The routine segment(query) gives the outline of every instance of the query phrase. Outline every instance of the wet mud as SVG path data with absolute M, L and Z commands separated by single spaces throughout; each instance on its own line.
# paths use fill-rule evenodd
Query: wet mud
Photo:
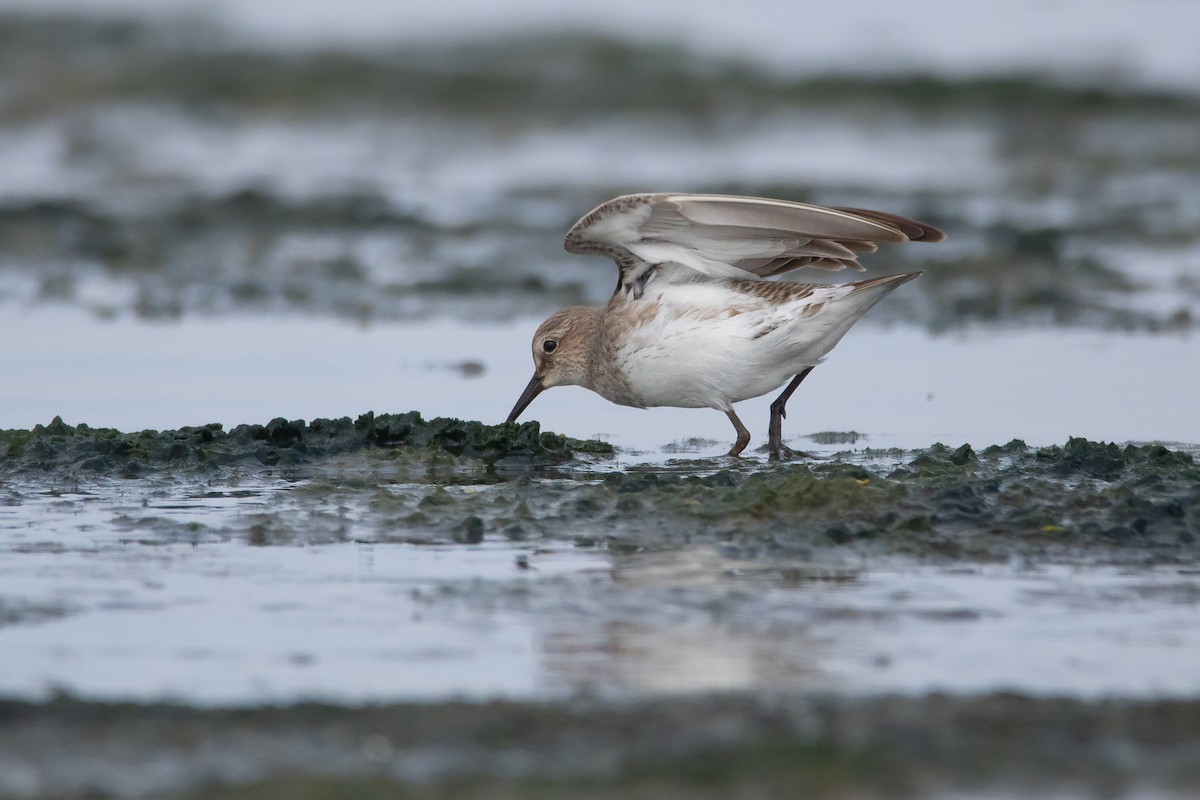
M 205 710 L 178 706 L 86 703 L 64 697 L 45 704 L 0 703 L 0 796 L 200 798 L 305 798 L 752 797 L 873 798 L 1116 797 L 1185 798 L 1200 784 L 1200 709 L 1195 701 L 1099 702 L 999 695 L 903 697 L 728 696 L 664 698 L 617 705 L 580 698 L 565 704 L 445 703 L 348 708 L 318 705 L 240 710 Z
M 536 423 L 491 426 L 476 421 L 426 420 L 412 412 L 404 414 L 238 426 L 227 432 L 217 425 L 129 434 L 55 422 L 29 431 L 0 431 L 0 475 L 6 476 L 11 504 L 37 489 L 112 491 L 111 480 L 146 476 L 169 484 L 216 477 L 278 475 L 298 483 L 280 496 L 282 508 L 262 514 L 244 530 L 210 529 L 208 535 L 242 537 L 271 530 L 273 543 L 287 544 L 296 507 L 333 505 L 353 511 L 355 537 L 383 541 L 572 540 L 580 545 L 641 551 L 707 543 L 743 557 L 775 553 L 801 558 L 878 554 L 957 560 L 1005 560 L 1017 556 L 1041 559 L 1142 563 L 1193 562 L 1200 556 L 1200 469 L 1191 453 L 1158 445 L 1120 445 L 1072 439 L 1062 446 L 1032 448 L 1019 441 L 983 449 L 937 445 L 918 451 L 850 451 L 828 458 L 797 458 L 779 466 L 762 459 L 693 459 L 623 467 L 610 445 L 542 432 Z M 328 528 L 306 526 L 304 542 L 345 541 L 348 528 L 344 519 Z

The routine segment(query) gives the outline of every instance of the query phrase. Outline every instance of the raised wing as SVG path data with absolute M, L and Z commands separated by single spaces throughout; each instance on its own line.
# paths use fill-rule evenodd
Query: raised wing
M 565 246 L 569 252 L 603 254 L 615 259 L 623 274 L 638 264 L 677 263 L 710 276 L 767 277 L 804 266 L 836 271 L 847 268 L 863 271 L 857 255 L 876 251 L 876 242 L 942 241 L 946 234 L 916 220 L 883 212 L 843 207 L 828 207 L 760 198 L 715 195 L 662 193 L 624 195 L 605 202 L 578 221 L 566 235 Z

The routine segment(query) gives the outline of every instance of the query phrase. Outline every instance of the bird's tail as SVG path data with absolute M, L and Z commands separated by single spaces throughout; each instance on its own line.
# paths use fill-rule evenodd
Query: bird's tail
M 922 271 L 876 278 L 847 284 L 848 292 L 835 300 L 831 305 L 836 308 L 836 316 L 845 321 L 846 330 L 877 303 L 902 284 L 921 276 Z
M 871 308 L 900 285 L 921 276 L 921 271 L 899 275 L 887 276 L 831 287 L 830 297 L 818 307 L 809 306 L 811 317 L 804 325 L 793 328 L 790 332 L 792 339 L 789 343 L 790 347 L 804 363 L 816 364 L 834 347 L 851 327 Z
M 853 289 L 847 297 L 852 297 L 862 294 L 864 300 L 870 298 L 870 302 L 865 308 L 869 308 L 900 285 L 921 276 L 923 271 L 886 276 L 848 284 Z

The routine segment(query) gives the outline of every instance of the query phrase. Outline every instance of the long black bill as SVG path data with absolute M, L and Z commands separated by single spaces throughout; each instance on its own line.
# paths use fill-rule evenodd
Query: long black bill
M 510 423 L 514 422 L 518 417 L 528 406 L 544 389 L 541 376 L 535 373 L 527 386 L 521 395 L 506 421 Z

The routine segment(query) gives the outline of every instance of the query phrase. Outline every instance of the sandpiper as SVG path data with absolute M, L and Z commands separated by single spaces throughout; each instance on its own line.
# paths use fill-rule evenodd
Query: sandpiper
M 772 460 L 783 454 L 781 425 L 788 399 L 808 374 L 866 311 L 901 284 L 920 276 L 915 272 L 835 285 L 765 280 L 800 267 L 863 271 L 858 254 L 874 252 L 878 242 L 942 241 L 946 234 L 916 220 L 884 212 L 844 207 L 827 207 L 761 198 L 696 194 L 647 193 L 619 196 L 602 204 L 575 223 L 564 239 L 567 252 L 609 256 L 620 270 L 616 290 L 604 308 L 574 306 L 557 311 L 537 328 L 532 345 L 535 372 L 507 419 L 513 423 L 538 394 L 553 386 L 580 385 L 615 403 L 635 407 L 707 407 L 725 412 L 738 434 L 728 456 L 739 456 L 751 436 L 734 411 L 733 404 L 787 386 L 770 407 L 769 450 Z

